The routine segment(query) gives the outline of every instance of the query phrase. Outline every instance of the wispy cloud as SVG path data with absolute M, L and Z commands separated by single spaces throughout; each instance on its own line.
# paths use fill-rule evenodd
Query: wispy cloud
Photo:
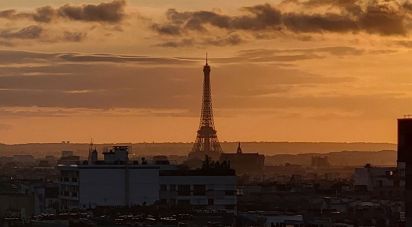
M 46 6 L 38 8 L 32 12 L 20 12 L 14 9 L 0 11 L 0 18 L 8 19 L 12 20 L 21 19 L 26 19 L 31 20 L 37 22 L 45 23 L 49 23 L 55 20 L 60 19 L 64 19 L 76 21 L 89 22 L 114 23 L 118 23 L 122 21 L 126 16 L 124 9 L 126 4 L 126 0 L 115 0 L 115 1 L 106 3 L 102 3 L 94 5 L 92 4 L 85 4 L 78 6 L 71 5 L 67 4 L 57 8 L 54 8 L 50 6 Z
M 100 54 L 39 53 L 6 51 L 0 52 L 0 56 L 4 56 L 0 62 L 1 71 L 0 76 L 0 106 L 26 106 L 77 108 L 130 108 L 153 109 L 188 109 L 187 114 L 197 113 L 197 105 L 200 98 L 192 94 L 198 94 L 201 87 L 201 68 L 196 66 L 196 62 L 201 66 L 201 59 L 189 58 L 164 58 L 144 56 L 107 55 Z M 286 50 L 280 51 L 281 55 L 276 57 L 277 51 L 267 53 L 257 50 L 241 51 L 235 59 L 210 59 L 216 64 L 220 62 L 219 69 L 214 80 L 217 85 L 225 85 L 225 87 L 216 86 L 216 92 L 225 106 L 242 103 L 252 98 L 261 97 L 267 97 L 273 94 L 287 93 L 297 86 L 320 86 L 324 84 L 346 83 L 354 81 L 349 77 L 330 77 L 302 72 L 301 70 L 269 66 L 260 66 L 245 62 L 255 59 L 255 62 L 280 62 L 284 61 L 281 56 L 288 54 Z M 340 54 L 348 54 L 348 50 L 331 50 L 320 50 L 319 55 L 323 52 L 336 52 Z M 294 50 L 294 53 L 299 52 L 317 52 L 314 50 Z M 293 61 L 300 61 L 296 57 Z M 180 65 L 185 67 L 175 67 Z

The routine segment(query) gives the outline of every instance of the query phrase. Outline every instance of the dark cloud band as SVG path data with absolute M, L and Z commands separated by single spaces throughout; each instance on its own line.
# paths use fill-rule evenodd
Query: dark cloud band
M 209 11 L 178 12 L 176 9 L 169 9 L 166 14 L 167 21 L 164 23 L 156 23 L 152 25 L 152 29 L 162 35 L 176 36 L 186 34 L 190 32 L 206 32 L 209 26 L 227 30 L 231 32 L 240 30 L 253 32 L 256 31 L 273 31 L 286 30 L 298 33 L 321 33 L 325 32 L 346 33 L 355 33 L 362 32 L 387 36 L 392 35 L 407 35 L 409 31 L 407 26 L 410 22 L 411 10 L 411 4 L 408 2 L 402 4 L 395 0 L 391 0 L 381 1 L 377 0 L 368 2 L 365 7 L 365 1 L 361 0 L 311 0 L 307 1 L 291 0 L 285 0 L 277 6 L 273 6 L 269 4 L 258 5 L 242 8 L 246 13 L 239 16 L 231 16 Z M 303 10 L 290 12 L 282 10 L 282 6 L 293 4 Z M 336 9 L 328 14 L 327 10 L 316 10 L 321 7 L 326 7 Z
M 113 23 L 119 23 L 124 19 L 126 15 L 124 9 L 126 4 L 126 0 L 115 0 L 115 1 L 106 3 L 102 3 L 95 5 L 91 4 L 87 4 L 79 6 L 65 5 L 58 8 L 54 8 L 50 6 L 45 6 L 37 9 L 33 12 L 19 12 L 13 9 L 9 10 L 0 11 L 0 18 L 11 19 L 11 20 L 20 19 L 30 19 L 36 22 L 45 23 L 49 23 L 56 19 L 61 18 L 77 21 L 90 22 Z

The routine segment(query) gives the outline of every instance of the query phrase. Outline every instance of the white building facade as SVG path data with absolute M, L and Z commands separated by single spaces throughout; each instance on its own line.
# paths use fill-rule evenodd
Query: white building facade
M 219 169 L 217 170 L 191 170 L 181 171 L 177 170 L 173 171 L 164 171 L 160 172 L 160 203 L 172 206 L 188 205 L 204 209 L 209 209 L 223 211 L 230 213 L 236 213 L 237 196 L 236 179 L 233 170 Z
M 130 162 L 124 154 L 124 147 L 106 153 L 105 161 L 94 160 L 75 165 L 59 165 L 60 176 L 59 195 L 61 210 L 80 209 L 91 209 L 104 206 L 113 207 L 129 207 L 141 205 L 151 205 L 155 203 L 161 203 L 171 206 L 187 205 L 231 212 L 236 212 L 236 177 L 234 171 L 228 168 L 221 167 L 195 170 L 183 170 L 174 165 L 163 162 L 150 164 L 146 161 L 138 162 Z M 117 150 L 121 150 L 122 154 L 116 157 Z

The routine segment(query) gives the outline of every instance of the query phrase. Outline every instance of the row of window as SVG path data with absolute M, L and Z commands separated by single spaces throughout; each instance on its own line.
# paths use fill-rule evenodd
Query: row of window
M 169 200 L 163 199 L 159 201 L 161 202 L 159 203 L 166 205 L 166 204 L 174 206 L 177 205 L 179 206 L 184 205 L 193 205 L 189 199 L 178 199 L 180 200 L 172 199 Z M 207 206 L 211 206 L 215 205 L 215 203 L 214 199 L 208 199 L 208 202 Z M 231 210 L 235 209 L 235 205 L 231 204 L 233 205 L 226 205 L 224 206 L 226 210 L 227 209 Z
M 178 199 L 180 200 L 172 199 L 168 200 L 166 199 L 162 199 L 160 200 L 161 204 L 180 205 L 191 205 L 191 203 L 190 199 Z M 208 199 L 208 205 L 214 205 L 214 199 Z
M 61 194 L 62 196 L 71 197 L 77 197 L 78 195 L 78 193 L 76 192 L 71 192 L 71 193 L 68 191 L 62 191 Z
M 192 190 L 191 185 L 187 184 L 177 185 L 172 184 L 170 185 L 168 185 L 164 184 L 160 185 L 160 191 L 164 191 L 177 192 L 177 195 L 182 196 L 188 196 L 192 195 L 197 196 L 205 196 L 207 191 L 212 191 L 210 190 L 206 190 L 206 185 L 193 185 L 193 189 Z M 225 195 L 235 195 L 235 190 L 225 190 Z
M 78 182 L 78 178 L 74 177 L 71 178 L 67 177 L 61 177 L 60 180 L 62 182 Z

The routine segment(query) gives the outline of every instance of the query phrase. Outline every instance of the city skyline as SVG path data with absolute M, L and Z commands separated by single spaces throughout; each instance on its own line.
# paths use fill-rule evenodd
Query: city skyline
M 217 2 L 213 1 L 164 1 L 160 4 L 149 1 L 106 1 L 20 0 L 0 4 L 0 122 L 0 143 L 57 142 L 67 140 L 87 143 L 92 137 L 97 142 L 194 142 L 200 111 L 204 53 L 208 51 L 210 63 L 213 67 L 212 80 L 215 119 L 221 141 L 281 141 L 396 142 L 396 130 L 395 119 L 412 112 L 411 72 L 409 65 L 411 41 L 409 36 L 412 14 L 412 4 L 407 1 L 314 1 L 253 1 L 249 0 Z

